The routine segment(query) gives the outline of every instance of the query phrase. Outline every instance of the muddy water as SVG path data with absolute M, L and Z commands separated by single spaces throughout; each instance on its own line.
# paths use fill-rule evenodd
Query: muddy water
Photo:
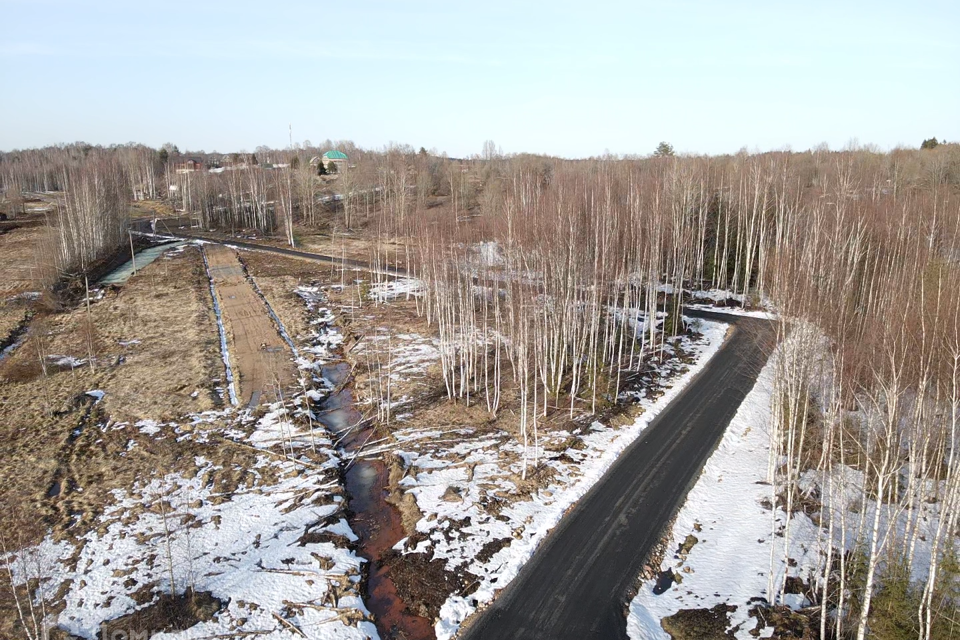
M 381 460 L 363 460 L 359 458 L 348 467 L 345 476 L 351 527 L 359 538 L 359 554 L 369 561 L 366 604 L 375 617 L 381 639 L 431 640 L 436 637 L 431 621 L 407 611 L 389 575 L 389 568 L 381 564 L 380 560 L 404 535 L 400 513 L 385 500 L 388 495 L 389 471 Z M 339 435 L 348 465 L 352 457 L 372 435 L 372 428 L 356 429 L 362 417 L 356 408 L 351 390 L 342 386 L 349 380 L 350 367 L 345 363 L 323 367 L 322 376 L 337 390 L 321 403 L 317 409 L 318 419 L 332 432 Z

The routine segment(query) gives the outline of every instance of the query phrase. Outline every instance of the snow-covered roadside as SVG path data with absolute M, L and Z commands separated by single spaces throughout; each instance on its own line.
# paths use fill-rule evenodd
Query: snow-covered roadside
M 698 339 L 682 338 L 681 348 L 695 359 L 692 365 L 677 367 L 671 362 L 663 368 L 665 392 L 656 399 L 640 398 L 637 402 L 644 412 L 631 424 L 612 428 L 595 421 L 571 432 L 557 431 L 542 435 L 536 455 L 545 462 L 550 475 L 546 487 L 514 503 L 508 498 L 516 495 L 522 471 L 523 448 L 510 433 L 499 431 L 470 438 L 472 429 L 428 430 L 409 428 L 394 432 L 398 443 L 394 452 L 405 461 L 409 475 L 401 481 L 401 488 L 414 497 L 424 517 L 417 523 L 417 540 L 402 540 L 395 548 L 406 553 L 432 553 L 434 559 L 444 559 L 448 571 L 468 574 L 476 589 L 468 595 L 452 594 L 443 605 L 435 629 L 439 640 L 451 639 L 465 618 L 495 597 L 496 593 L 508 584 L 566 510 L 590 489 L 619 455 L 697 374 L 723 343 L 727 328 L 725 324 L 696 320 L 701 335 Z
M 660 595 L 653 594 L 656 579 L 644 581 L 629 608 L 627 631 L 631 640 L 669 640 L 670 636 L 661 628 L 660 621 L 682 609 L 711 608 L 719 604 L 736 605 L 729 618 L 738 638 L 752 638 L 749 632 L 754 626 L 749 619 L 750 599 L 766 594 L 771 563 L 775 575 L 806 576 L 816 565 L 819 550 L 816 526 L 802 513 L 795 514 L 792 521 L 789 557 L 796 561 L 796 566 L 787 566 L 780 548 L 771 556 L 776 539 L 771 534 L 770 488 L 766 481 L 769 452 L 769 430 L 776 361 L 774 356 L 766 365 L 728 427 L 717 449 L 706 464 L 699 480 L 689 494 L 676 519 L 661 569 L 672 572 L 682 580 Z M 786 594 L 784 604 L 802 606 L 802 596 Z M 786 514 L 778 508 L 778 523 L 784 522 Z

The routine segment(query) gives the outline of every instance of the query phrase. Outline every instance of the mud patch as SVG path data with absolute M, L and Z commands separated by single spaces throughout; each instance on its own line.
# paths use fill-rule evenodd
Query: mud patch
M 131 614 L 101 624 L 100 640 L 105 640 L 116 637 L 144 637 L 163 632 L 184 631 L 199 623 L 212 620 L 225 604 L 208 592 L 195 592 L 189 590 L 183 594 L 176 596 L 164 594 L 154 603 Z
M 795 611 L 786 606 L 771 607 L 764 604 L 756 606 L 749 611 L 749 616 L 757 619 L 755 628 L 749 631 L 750 635 L 756 637 L 760 636 L 787 639 L 813 639 L 819 634 L 819 627 L 818 607 L 812 608 L 808 611 Z M 773 634 L 763 633 L 763 629 L 773 628 Z
M 662 628 L 670 635 L 673 640 L 725 640 L 736 637 L 734 629 L 728 630 L 730 623 L 728 614 L 738 608 L 733 605 L 719 604 L 711 609 L 684 609 L 671 616 L 664 618 L 661 622 Z
M 469 594 L 472 585 L 474 589 L 478 584 L 469 574 L 457 575 L 446 570 L 444 560 L 433 558 L 432 552 L 403 554 L 391 552 L 382 559 L 382 563 L 387 569 L 401 599 L 406 603 L 409 610 L 419 616 L 432 620 L 439 618 L 440 609 L 451 593 Z
M 476 559 L 480 562 L 487 562 L 498 552 L 509 545 L 514 540 L 511 538 L 501 538 L 499 539 L 495 539 L 485 544 L 477 554 Z

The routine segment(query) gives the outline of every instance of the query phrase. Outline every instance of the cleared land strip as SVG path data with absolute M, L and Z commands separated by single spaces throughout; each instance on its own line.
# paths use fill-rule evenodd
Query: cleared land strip
M 735 324 L 736 330 L 697 378 L 656 419 L 558 525 L 501 595 L 459 636 L 467 640 L 494 638 L 573 640 L 626 638 L 625 606 L 642 565 L 699 474 L 746 394 L 752 387 L 773 344 L 773 330 L 769 321 L 687 310 L 688 314 Z
M 253 242 L 243 241 L 221 234 L 202 232 L 191 229 L 180 228 L 176 226 L 176 219 L 159 219 L 156 223 L 156 234 L 169 234 L 169 237 L 204 240 L 210 242 L 223 243 L 240 248 L 271 253 L 339 265 L 348 268 L 355 268 L 367 270 L 374 270 L 368 261 L 303 251 Z M 386 265 L 378 269 L 381 273 L 398 277 L 408 276 L 408 272 L 403 268 L 391 265 Z M 148 234 L 154 232 L 148 220 L 141 220 L 138 224 L 137 233 Z
M 296 370 L 289 347 L 278 332 L 265 304 L 245 276 L 236 251 L 225 246 L 211 244 L 204 247 L 210 272 L 219 301 L 224 324 L 230 339 L 230 353 L 235 379 L 239 387 L 237 395 L 242 406 L 255 406 L 262 401 L 275 401 L 279 392 L 292 388 L 296 382 Z

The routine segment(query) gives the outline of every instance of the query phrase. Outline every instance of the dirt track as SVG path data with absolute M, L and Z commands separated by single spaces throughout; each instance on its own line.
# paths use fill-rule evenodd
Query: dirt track
M 262 401 L 276 401 L 278 387 L 286 392 L 296 381 L 295 370 L 290 349 L 281 337 L 263 301 L 246 278 L 235 250 L 221 245 L 206 245 L 204 249 L 216 292 L 218 297 L 230 347 L 231 362 L 237 386 L 237 395 L 242 406 L 254 406 Z

